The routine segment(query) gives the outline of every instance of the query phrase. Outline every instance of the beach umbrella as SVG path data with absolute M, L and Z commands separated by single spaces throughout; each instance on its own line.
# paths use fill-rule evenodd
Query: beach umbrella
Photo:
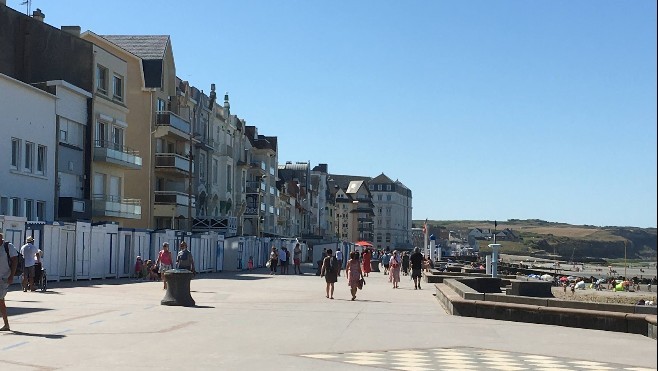
M 553 279 L 553 277 L 552 276 L 548 274 L 545 274 L 540 277 L 540 278 L 545 281 L 552 281 Z
M 563 277 L 559 277 L 561 278 L 559 279 L 561 282 L 568 281 L 568 278 L 565 276 L 561 276 Z

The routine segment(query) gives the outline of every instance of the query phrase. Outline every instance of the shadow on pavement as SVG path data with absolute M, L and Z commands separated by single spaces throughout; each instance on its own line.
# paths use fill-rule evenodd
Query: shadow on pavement
M 33 313 L 52 310 L 51 309 L 45 308 L 35 308 L 15 307 L 11 307 L 9 304 L 7 307 L 7 312 L 9 316 L 21 315 L 24 314 Z
M 49 339 L 61 339 L 65 337 L 65 335 L 59 334 L 45 334 L 31 333 L 27 333 L 25 332 L 12 330 L 11 333 L 15 335 L 33 337 L 39 337 Z

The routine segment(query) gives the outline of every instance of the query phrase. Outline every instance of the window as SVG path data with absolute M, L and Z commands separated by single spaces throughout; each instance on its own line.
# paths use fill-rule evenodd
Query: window
M 8 198 L 6 197 L 0 197 L 0 215 L 9 215 L 8 210 Z
M 204 153 L 199 153 L 199 164 L 198 162 L 199 170 L 199 178 L 201 182 L 205 182 L 206 168 L 206 157 Z
M 232 191 L 232 167 L 231 165 L 227 165 L 227 172 L 226 176 L 227 184 L 227 191 L 230 192 Z
M 39 145 L 38 147 L 37 154 L 37 173 L 41 175 L 45 175 L 46 171 L 46 165 L 47 147 Z
M 26 217 L 28 221 L 30 221 L 34 220 L 34 201 L 32 200 L 27 199 L 24 201 L 25 213 L 25 217 Z
M 218 183 L 218 161 L 217 159 L 213 159 L 212 162 L 212 181 L 213 185 L 217 185 Z
M 391 191 L 392 187 L 390 184 L 387 184 L 386 186 L 386 190 L 389 191 Z
M 107 128 L 107 124 L 106 123 L 101 121 L 97 121 L 96 125 L 95 136 L 95 143 L 96 147 L 100 147 L 103 148 L 107 146 L 106 139 L 107 135 L 106 132 Z
M 382 195 L 380 194 L 381 195 L 377 195 L 377 199 L 378 201 L 382 201 Z
M 37 201 L 36 204 L 36 216 L 38 221 L 44 221 L 45 219 L 45 211 L 46 203 L 43 201 Z
M 60 143 L 64 143 L 81 148 L 83 147 L 83 143 L 84 127 L 80 124 L 74 121 L 71 121 L 64 118 L 60 118 L 59 128 L 60 132 L 59 135 L 59 139 Z
M 391 199 L 391 195 L 387 195 L 386 199 L 387 197 L 387 201 L 391 201 L 392 197 Z
M 10 209 L 8 214 L 12 216 L 21 216 L 20 213 L 20 199 L 18 198 L 11 198 L 10 200 L 9 207 Z
M 166 107 L 166 103 L 163 99 L 159 98 L 157 100 L 157 108 L 156 106 L 157 112 L 163 112 L 167 110 Z
M 25 146 L 24 159 L 24 170 L 27 172 L 33 172 L 34 143 L 30 142 L 26 142 Z
M 15 138 L 12 138 L 12 142 L 11 163 L 11 167 L 15 169 L 18 169 L 20 160 L 20 140 Z
M 104 94 L 107 94 L 107 90 L 108 84 L 107 77 L 108 71 L 105 67 L 101 65 L 97 65 L 96 76 L 96 84 L 97 90 Z
M 123 78 L 117 75 L 113 75 L 113 99 L 120 101 L 123 101 Z
M 122 151 L 124 139 L 124 129 L 119 127 L 114 126 L 113 128 L 112 126 L 112 144 L 114 145 L 114 149 L 118 151 Z

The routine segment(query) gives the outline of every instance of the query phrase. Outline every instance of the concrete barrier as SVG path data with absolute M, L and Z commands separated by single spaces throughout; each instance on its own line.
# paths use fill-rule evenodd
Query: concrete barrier
M 445 279 L 443 283 L 435 284 L 437 299 L 449 314 L 464 316 L 522 322 L 563 326 L 640 334 L 656 339 L 656 315 L 636 314 L 632 312 L 635 306 L 625 306 L 630 313 L 618 311 L 587 309 L 559 306 L 557 299 L 534 298 L 514 296 L 509 298 L 502 294 L 486 293 L 479 293 L 460 279 Z M 579 306 L 578 302 L 561 301 L 561 304 Z

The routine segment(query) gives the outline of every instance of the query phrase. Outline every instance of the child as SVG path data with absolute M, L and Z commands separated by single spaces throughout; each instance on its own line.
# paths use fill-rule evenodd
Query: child
M 151 260 L 147 261 L 148 270 L 149 280 L 154 281 L 159 281 L 158 266 L 154 264 Z
M 253 268 L 253 256 L 250 256 L 248 260 L 248 270 L 252 270 Z
M 141 256 L 137 256 L 136 259 L 136 261 L 134 269 L 134 273 L 136 278 L 139 279 L 143 277 L 142 273 L 143 269 L 143 262 Z

